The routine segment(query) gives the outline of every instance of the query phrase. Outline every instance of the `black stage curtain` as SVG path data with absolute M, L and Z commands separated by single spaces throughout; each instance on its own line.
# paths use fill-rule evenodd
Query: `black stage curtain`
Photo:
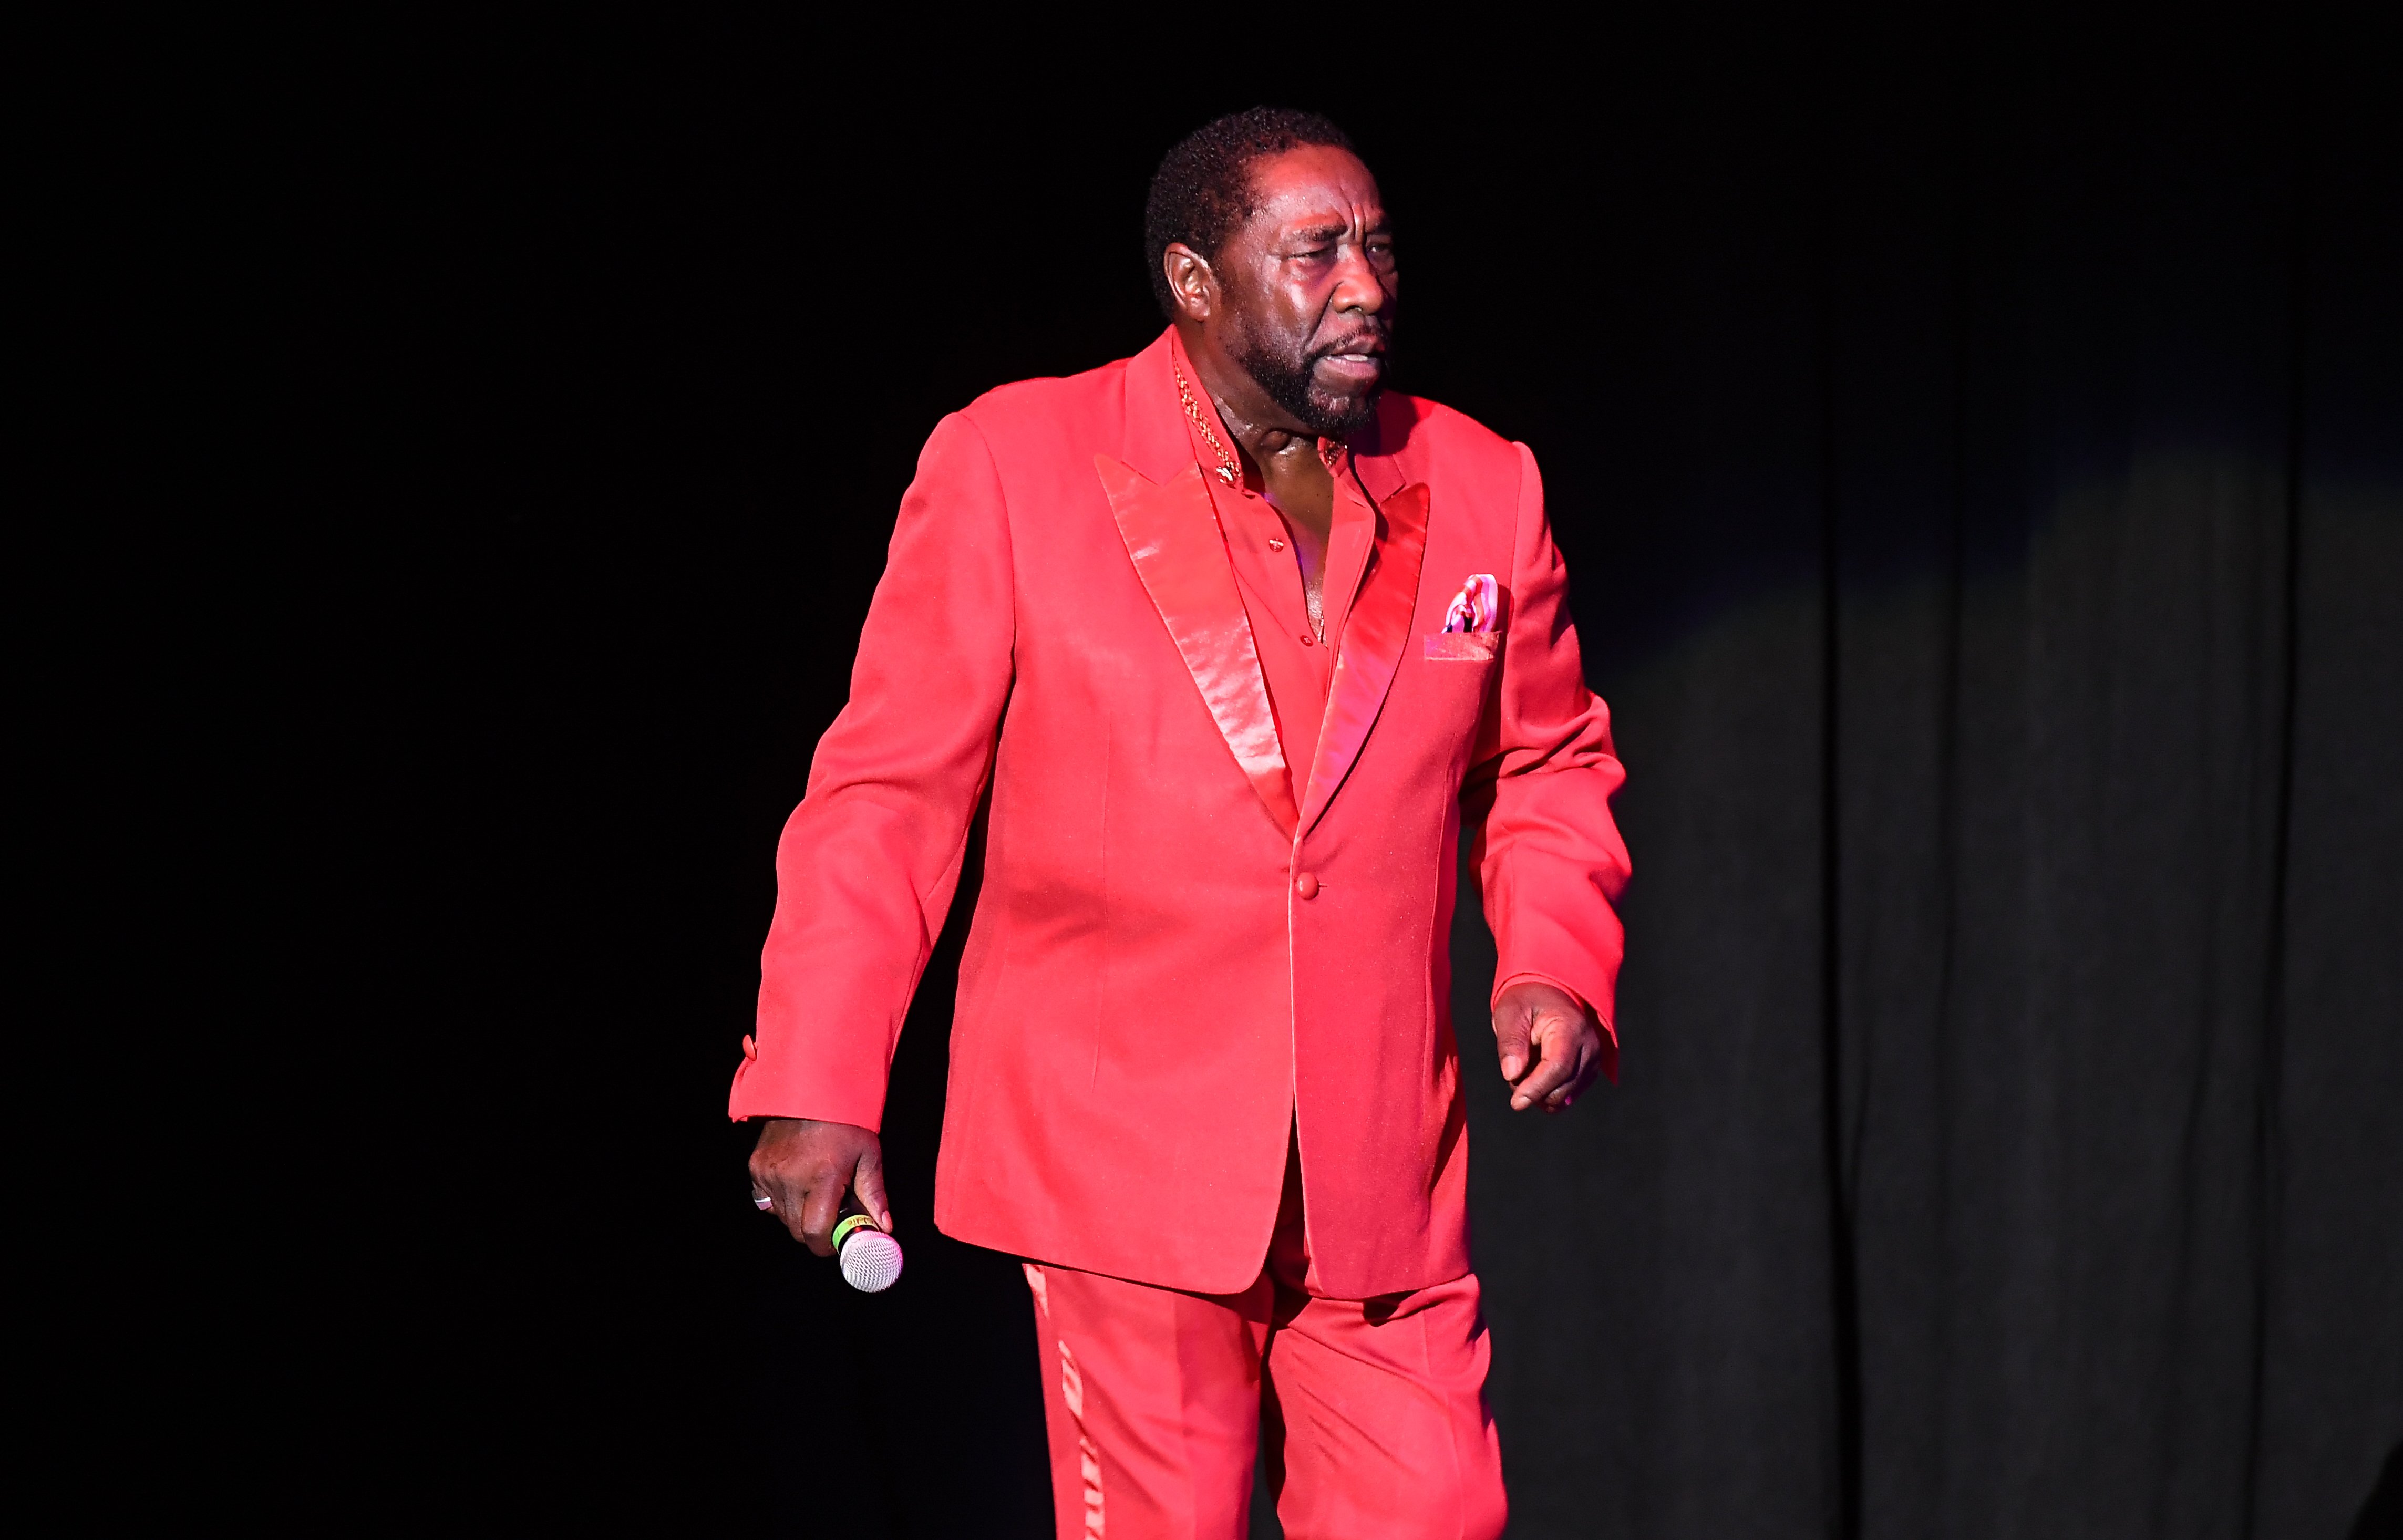
M 1063 39 L 1004 34 L 899 62 L 895 39 L 544 32 L 363 49 L 332 76 L 371 90 L 374 128 L 322 160 L 329 271 L 299 363 L 344 451 L 326 506 L 355 550 L 350 623 L 381 660 L 359 785 L 401 822 L 372 843 L 417 895 L 389 912 L 407 1028 L 380 1071 L 426 1107 L 386 1184 L 433 1258 L 414 1265 L 391 1423 L 410 1455 L 376 1509 L 672 1532 L 1028 1536 L 1049 1529 L 1032 1327 L 1014 1261 L 943 1242 L 927 1223 L 956 934 L 930 973 L 902 1047 L 887 1137 L 910 1273 L 890 1297 L 855 1297 L 751 1213 L 722 1097 L 749 1014 L 776 833 L 836 709 L 899 491 L 935 418 L 996 382 L 1123 356 L 1154 334 L 1136 234 L 1146 176 L 1167 143 L 1211 114 L 1266 99 L 1325 107 L 1352 126 L 1398 211 L 1407 288 L 1400 381 L 1531 443 L 1543 464 L 1592 682 L 1615 706 L 1633 862 L 1620 1085 L 1549 1123 L 1511 1117 L 1478 1035 L 1492 947 L 1471 906 L 1454 936 L 1471 1101 L 1476 1247 L 1496 1344 L 1493 1386 L 1520 1536 L 2343 1536 L 2403 1427 L 2403 479 L 2394 164 L 2379 161 L 2375 49 L 2301 12 L 2057 26 L 1960 13 L 1893 26 L 1720 15 L 1384 60 L 1370 47 L 1279 72 L 1189 51 L 1035 67 Z M 399 1286 L 388 1259 L 361 1272 L 376 1314 Z

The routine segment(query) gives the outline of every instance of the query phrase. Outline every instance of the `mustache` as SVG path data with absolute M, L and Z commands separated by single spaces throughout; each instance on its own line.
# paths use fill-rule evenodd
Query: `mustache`
M 1306 355 L 1309 362 L 1313 363 L 1322 358 L 1345 354 L 1366 354 L 1382 357 L 1389 351 L 1391 342 L 1391 328 L 1372 326 L 1360 328 L 1343 339 L 1312 347 Z

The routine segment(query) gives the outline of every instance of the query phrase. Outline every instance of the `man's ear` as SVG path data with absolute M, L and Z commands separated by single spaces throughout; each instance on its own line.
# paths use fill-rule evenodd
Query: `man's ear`
M 1200 323 L 1210 319 L 1217 307 L 1218 288 L 1208 261 L 1182 243 L 1171 243 L 1165 249 L 1162 259 L 1167 283 L 1180 319 Z

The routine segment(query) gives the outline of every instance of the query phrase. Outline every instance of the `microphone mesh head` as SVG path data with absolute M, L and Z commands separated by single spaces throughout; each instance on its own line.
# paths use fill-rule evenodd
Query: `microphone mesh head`
M 861 1292 L 878 1293 L 891 1286 L 903 1272 L 903 1253 L 896 1240 L 879 1230 L 862 1228 L 846 1240 L 840 1254 L 840 1267 L 846 1283 Z

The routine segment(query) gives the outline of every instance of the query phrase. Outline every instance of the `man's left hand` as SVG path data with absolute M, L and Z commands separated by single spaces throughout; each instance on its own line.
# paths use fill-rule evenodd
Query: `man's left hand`
M 1590 1086 L 1603 1066 L 1604 1047 L 1599 1028 L 1577 1000 L 1556 987 L 1533 980 L 1511 985 L 1494 1002 L 1493 1018 L 1502 1074 L 1511 1085 L 1513 1111 L 1539 1105 L 1548 1113 L 1563 1112 Z

